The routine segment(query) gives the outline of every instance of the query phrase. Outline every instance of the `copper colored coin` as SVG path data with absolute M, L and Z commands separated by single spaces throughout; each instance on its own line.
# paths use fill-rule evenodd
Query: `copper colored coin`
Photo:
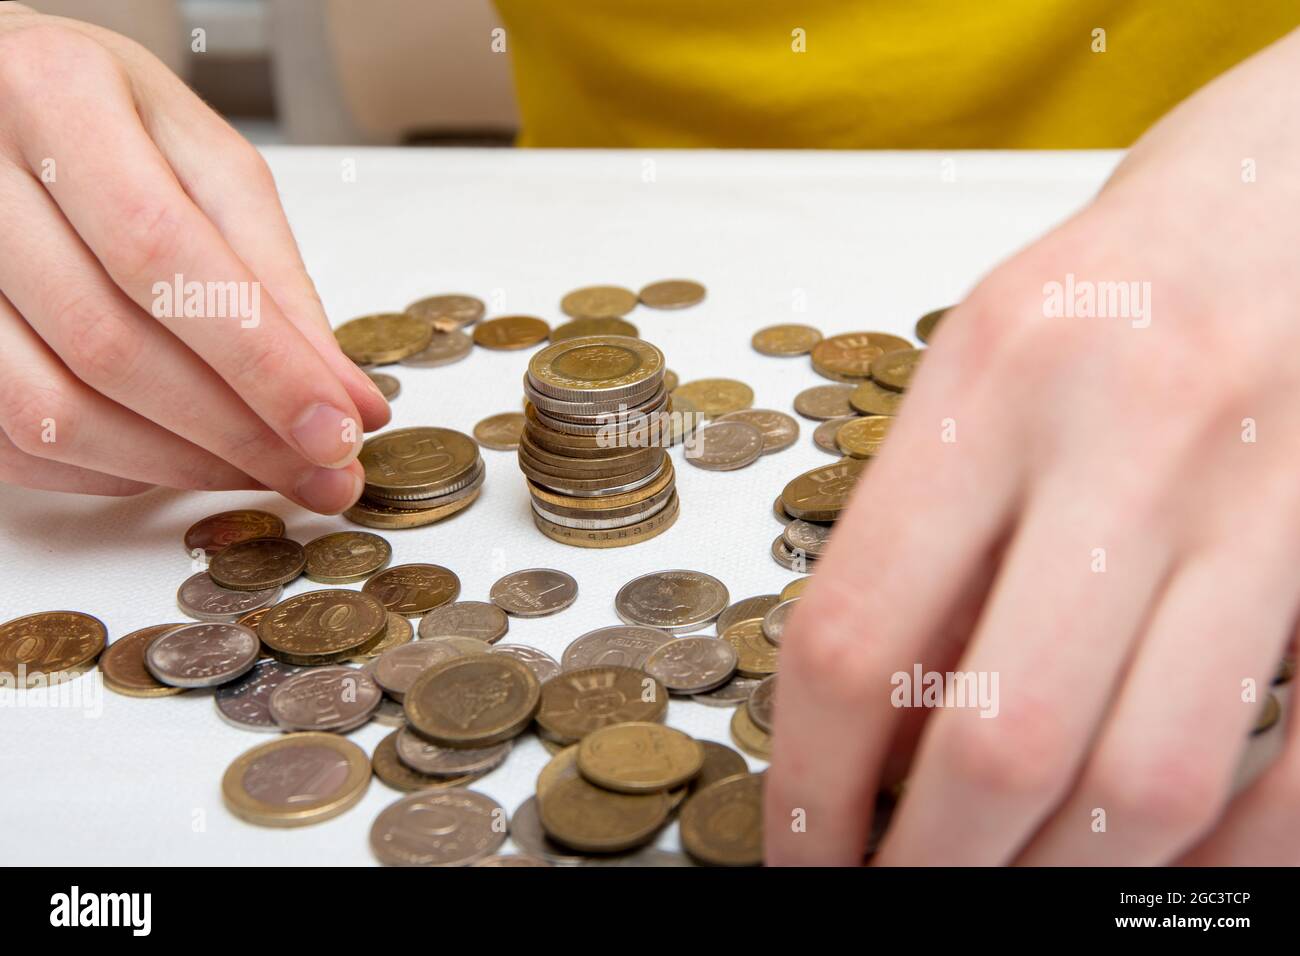
M 782 412 L 766 409 L 746 409 L 721 415 L 716 421 L 722 423 L 733 421 L 744 422 L 758 428 L 763 438 L 762 455 L 771 454 L 785 449 L 794 444 L 798 437 L 800 430 L 797 420 Z
M 843 453 L 855 459 L 869 459 L 879 453 L 887 437 L 894 419 L 888 416 L 864 416 L 844 424 L 836 433 L 836 442 Z
M 260 510 L 242 509 L 218 513 L 204 518 L 192 525 L 185 533 L 184 542 L 187 552 L 192 554 L 197 550 L 202 550 L 210 557 L 231 544 L 260 537 L 282 537 L 285 532 L 284 522 L 277 516 Z
M 640 793 L 666 791 L 682 786 L 695 776 L 703 765 L 704 753 L 698 742 L 683 732 L 657 723 L 629 722 L 602 728 L 584 737 L 578 746 L 577 761 L 578 769 L 585 778 L 600 787 L 620 793 Z
M 759 729 L 768 734 L 773 733 L 774 717 L 774 706 L 776 679 L 776 674 L 764 679 L 754 690 L 746 702 L 750 718 Z
M 429 322 L 439 332 L 450 332 L 475 323 L 483 317 L 486 311 L 485 304 L 477 297 L 461 294 L 440 294 L 423 298 L 408 305 L 404 311 L 408 314 Z
M 670 692 L 685 694 L 705 693 L 726 683 L 736 671 L 737 657 L 735 649 L 728 642 L 712 637 L 684 637 L 670 641 L 651 654 L 643 666 L 647 673 L 659 679 Z
M 483 794 L 465 789 L 451 789 L 443 791 L 413 793 L 391 805 L 379 814 L 371 828 L 370 843 L 375 856 L 382 864 L 392 866 L 464 866 L 495 853 L 507 836 L 506 812 L 495 801 Z
M 364 443 L 358 458 L 365 472 L 366 497 L 382 497 L 400 505 L 401 498 L 418 500 L 412 507 L 423 507 L 423 500 L 461 490 L 470 484 L 481 461 L 479 447 L 471 438 L 453 429 L 422 426 L 389 430 L 370 437 Z M 432 500 L 430 506 L 444 503 Z
M 846 459 L 808 471 L 789 482 L 783 491 L 781 497 L 785 509 L 791 516 L 812 521 L 835 521 L 843 511 L 867 464 L 866 460 Z
M 787 357 L 807 354 L 822 338 L 821 332 L 810 326 L 798 324 L 783 324 L 768 327 L 760 330 L 753 335 L 751 342 L 754 349 L 763 354 L 771 356 Z
M 951 307 L 947 307 L 926 313 L 918 320 L 915 327 L 915 337 L 922 342 L 928 344 L 940 322 Z
M 491 644 L 501 639 L 508 631 L 508 617 L 502 609 L 491 603 L 474 601 L 462 601 L 442 605 L 427 612 L 419 621 L 419 639 L 456 636 L 473 638 Z
M 269 700 L 272 694 L 283 682 L 303 671 L 301 667 L 272 660 L 262 660 L 240 679 L 218 688 L 213 697 L 219 716 L 226 722 L 240 729 L 264 732 L 280 733 L 281 729 L 271 715 Z
M 258 659 L 260 647 L 256 633 L 240 625 L 220 623 L 192 623 L 170 630 L 150 643 L 145 653 L 145 666 L 157 680 L 170 686 L 186 688 L 214 686 L 232 681 L 252 669 Z
M 503 762 L 513 748 L 513 741 L 508 741 L 482 748 L 447 748 L 427 741 L 411 730 L 408 726 L 399 731 L 395 739 L 399 759 L 410 768 L 422 774 L 438 777 L 453 777 L 471 774 L 485 774 Z
M 312 540 L 304 546 L 306 557 L 305 574 L 311 579 L 324 584 L 343 584 L 361 580 L 387 566 L 392 556 L 391 546 L 380 536 L 366 532 L 344 531 L 327 534 Z
M 367 499 L 364 495 L 354 506 L 343 513 L 343 517 L 357 524 L 383 530 L 395 530 L 419 527 L 442 521 L 464 511 L 478 499 L 479 489 L 474 489 L 463 497 L 449 495 L 447 503 L 416 510 L 405 508 L 395 508 Z
M 626 667 L 596 666 L 563 672 L 542 685 L 541 700 L 536 719 L 543 732 L 558 743 L 576 743 L 592 731 L 612 724 L 630 721 L 660 721 L 667 710 L 668 694 L 660 682 L 641 671 Z
M 531 347 L 547 339 L 550 332 L 550 326 L 539 318 L 522 315 L 515 315 L 496 318 L 480 323 L 474 328 L 473 337 L 474 342 L 483 347 L 496 350 L 517 350 Z
M 396 377 L 385 373 L 366 372 L 367 376 L 387 401 L 391 402 L 401 393 L 401 383 Z
M 839 429 L 845 424 L 856 420 L 857 416 L 852 415 L 836 418 L 823 422 L 814 430 L 813 437 L 815 445 L 820 449 L 838 458 L 844 457 L 836 439 Z
M 733 740 L 746 754 L 764 760 L 771 760 L 771 735 L 761 730 L 753 721 L 746 706 L 736 707 L 731 719 L 730 728 Z
M 573 604 L 578 594 L 577 582 L 571 575 L 554 569 L 532 568 L 509 573 L 494 583 L 490 592 L 490 601 L 510 615 L 526 618 L 547 616 L 558 612 Z
M 398 756 L 396 746 L 397 730 L 383 738 L 376 747 L 371 759 L 371 766 L 375 775 L 386 785 L 405 793 L 463 787 L 478 779 L 482 774 L 467 774 L 456 776 L 437 776 L 421 773 L 407 766 Z
M 750 620 L 734 624 L 724 632 L 721 638 L 734 648 L 738 656 L 737 669 L 742 676 L 751 677 L 765 677 L 777 670 L 778 649 L 764 637 L 762 621 Z
M 270 696 L 269 705 L 272 717 L 283 730 L 345 733 L 367 722 L 379 704 L 382 694 L 380 687 L 368 673 L 361 669 L 336 666 L 306 669 L 282 683 Z
M 491 653 L 509 656 L 529 667 L 537 678 L 540 683 L 544 683 L 561 672 L 561 664 L 546 653 L 535 648 L 524 645 L 512 644 L 498 644 L 491 648 Z
M 170 696 L 184 692 L 182 688 L 170 686 L 160 682 L 150 674 L 144 663 L 145 652 L 152 641 L 183 624 L 164 624 L 143 628 L 126 635 L 110 644 L 99 657 L 98 663 L 106 688 L 123 695 L 144 698 Z
M 388 622 L 387 612 L 377 600 L 369 595 L 347 589 L 328 589 L 307 592 L 282 601 L 268 612 L 258 625 L 258 634 L 265 649 L 273 656 L 288 663 L 307 665 L 336 663 L 362 651 L 382 637 Z
M 600 628 L 583 634 L 568 645 L 562 656 L 563 669 L 568 670 L 607 665 L 640 669 L 654 652 L 674 640 L 672 636 L 660 628 L 637 625 L 614 625 Z
M 452 644 L 440 641 L 423 640 L 400 646 L 384 653 L 374 662 L 372 675 L 387 694 L 395 700 L 402 701 L 412 685 L 426 671 L 438 665 L 463 656 L 463 652 Z
M 430 564 L 407 564 L 391 567 L 370 578 L 363 587 L 363 592 L 376 598 L 388 609 L 408 617 L 420 616 L 434 608 L 453 601 L 461 589 L 459 578 L 447 568 Z
M 385 627 L 378 640 L 367 645 L 359 652 L 350 658 L 352 662 L 364 664 L 374 660 L 389 650 L 407 643 L 413 639 L 414 629 L 409 620 L 389 610 Z
M 637 297 L 641 303 L 651 308 L 669 310 L 684 308 L 698 304 L 706 297 L 706 290 L 704 286 L 692 280 L 674 279 L 657 281 L 643 287 Z
M 507 412 L 490 416 L 477 423 L 473 431 L 474 438 L 484 447 L 495 450 L 509 451 L 518 449 L 524 426 L 525 416 L 520 412 Z
M 730 471 L 749 466 L 764 453 L 764 437 L 762 432 L 752 424 L 740 421 L 719 421 L 701 430 L 687 448 L 686 459 L 689 463 L 705 470 L 716 471 Z
M 222 587 L 213 581 L 207 570 L 189 576 L 177 590 L 177 606 L 188 616 L 198 620 L 245 623 L 243 618 L 252 613 L 265 610 L 278 601 L 282 593 L 282 586 L 277 586 L 257 591 L 235 590 Z
M 861 415 L 898 415 L 904 397 L 904 393 L 886 388 L 874 381 L 868 380 L 855 387 L 849 399 L 852 409 Z
M 354 319 L 334 329 L 334 334 L 342 351 L 357 364 L 362 366 L 393 363 L 424 348 L 434 331 L 429 323 L 403 313 L 379 313 Z
M 568 339 L 594 336 L 615 335 L 633 337 L 639 337 L 639 331 L 635 325 L 620 318 L 607 317 L 609 318 L 587 318 L 575 319 L 553 329 L 550 336 L 551 342 L 560 342 Z
M 424 368 L 440 367 L 458 362 L 468 356 L 473 346 L 473 339 L 467 334 L 461 331 L 439 331 L 435 329 L 429 342 L 424 348 L 401 359 L 400 364 L 407 367 Z
M 575 318 L 619 318 L 630 312 L 636 306 L 638 299 L 637 295 L 629 290 L 616 286 L 591 286 L 578 289 L 569 293 L 561 300 L 560 307 L 565 314 Z
M 683 847 L 690 855 L 707 864 L 723 866 L 759 866 L 763 860 L 763 806 L 762 799 L 763 779 L 761 775 L 747 773 L 721 780 L 699 791 L 686 802 L 681 815 L 681 839 Z
M 648 843 L 667 820 L 671 802 L 665 793 L 629 794 L 615 793 L 596 786 L 579 777 L 561 781 L 540 802 L 540 820 L 548 836 L 557 842 L 576 850 L 594 853 L 618 852 Z
M 780 603 L 779 595 L 770 594 L 757 596 L 743 599 L 732 604 L 718 616 L 716 623 L 716 629 L 719 634 L 723 633 L 731 625 L 745 620 L 760 619 L 773 607 Z
M 809 388 L 799 393 L 794 400 L 794 408 L 797 413 L 807 418 L 823 421 L 853 415 L 853 410 L 849 400 L 854 391 L 854 387 L 847 385 L 823 385 Z
M 482 654 L 449 661 L 424 672 L 407 691 L 404 702 L 408 726 L 423 737 L 444 747 L 483 748 L 509 740 L 522 732 L 536 713 L 540 698 L 540 685 L 530 668 L 512 658 L 500 655 Z
M 825 377 L 838 381 L 856 383 L 870 378 L 870 363 L 886 352 L 913 347 L 907 340 L 886 333 L 870 332 L 853 332 L 830 337 L 817 344 L 811 351 L 813 369 Z
M 549 861 L 553 865 L 574 865 L 582 863 L 588 858 L 584 855 L 577 853 L 551 840 L 546 834 L 540 820 L 537 796 L 530 796 L 516 809 L 510 820 L 510 837 L 520 849 Z
M 208 574 L 217 585 L 233 590 L 248 591 L 264 590 L 284 585 L 301 575 L 307 565 L 307 555 L 302 545 L 288 538 L 258 538 L 229 545 L 214 556 L 208 566 Z
M 726 745 L 711 741 L 699 740 L 704 752 L 704 762 L 700 771 L 691 782 L 692 791 L 697 792 L 717 781 L 734 775 L 748 773 L 748 765 L 743 756 Z

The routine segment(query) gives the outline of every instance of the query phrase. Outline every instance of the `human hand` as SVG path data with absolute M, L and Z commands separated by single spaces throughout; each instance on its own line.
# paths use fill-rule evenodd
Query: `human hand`
M 106 30 L 8 5 L 0 12 L 0 234 L 5 237 L 0 263 L 0 480 L 40 488 L 114 495 L 135 493 L 154 485 L 199 489 L 272 488 L 311 510 L 329 513 L 345 510 L 360 494 L 363 472 L 355 460 L 364 432 L 388 421 L 388 405 L 363 372 L 339 351 L 285 219 L 270 172 L 258 153 L 142 47 Z M 191 289 L 201 289 L 199 316 L 185 313 Z
M 1294 714 L 1288 748 L 1245 792 L 1234 794 L 1234 774 L 1300 608 L 1300 325 L 1294 225 L 1300 205 L 1300 85 L 1300 34 L 1293 34 L 1217 80 L 1169 114 L 1135 146 L 1097 199 L 1070 221 L 998 268 L 944 318 L 882 453 L 870 466 L 783 638 L 772 765 L 765 790 L 766 844 L 769 863 L 852 864 L 862 861 L 877 789 L 907 773 L 907 786 L 875 862 L 886 864 L 1300 863 L 1300 734 Z M 924 670 L 997 676 L 996 717 L 975 708 L 895 708 L 890 675 Z M 1052 294 L 1068 277 L 1107 296 L 1104 282 L 1131 284 L 1128 314 L 1093 318 L 1052 314 Z

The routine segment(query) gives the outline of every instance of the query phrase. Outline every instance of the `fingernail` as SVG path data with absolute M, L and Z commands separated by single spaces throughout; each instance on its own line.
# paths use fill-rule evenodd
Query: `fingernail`
M 360 497 L 363 481 L 350 469 L 316 468 L 306 474 L 295 487 L 295 492 L 304 505 L 317 512 L 329 514 L 336 514 L 350 507 Z
M 300 450 L 309 460 L 329 468 L 341 467 L 355 457 L 359 449 L 359 436 L 361 428 L 354 418 L 327 404 L 317 404 L 306 411 L 292 427 L 291 433 Z

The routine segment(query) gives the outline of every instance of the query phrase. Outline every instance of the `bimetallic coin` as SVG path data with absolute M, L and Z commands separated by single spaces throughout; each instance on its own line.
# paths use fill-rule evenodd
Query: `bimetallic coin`
M 731 721 L 730 728 L 733 740 L 743 751 L 751 756 L 765 760 L 771 760 L 771 736 L 760 729 L 753 721 L 746 706 L 736 707 Z
M 187 553 L 193 554 L 197 550 L 202 550 L 210 557 L 231 544 L 262 537 L 282 537 L 285 533 L 285 523 L 277 516 L 260 510 L 242 509 L 218 513 L 204 518 L 192 525 L 185 533 L 184 542 Z
M 140 629 L 130 633 L 108 645 L 99 658 L 98 663 L 105 687 L 122 695 L 143 698 L 170 696 L 184 692 L 182 688 L 174 687 L 161 683 L 150 674 L 144 662 L 144 654 L 152 641 L 183 624 L 163 624 Z
M 452 644 L 442 641 L 422 640 L 400 646 L 384 653 L 374 663 L 372 674 L 376 681 L 389 696 L 402 702 L 410 688 L 423 673 L 435 666 L 463 656 L 463 652 Z
M 854 332 L 833 336 L 823 340 L 812 349 L 811 356 L 814 370 L 825 377 L 837 381 L 854 383 L 870 378 L 870 363 L 887 352 L 911 348 L 911 343 L 902 338 L 884 333 L 872 332 Z
M 208 566 L 208 574 L 218 586 L 232 590 L 249 591 L 261 591 L 281 586 L 297 578 L 306 567 L 307 558 L 303 545 L 286 538 L 258 538 L 228 545 L 214 556 Z
M 342 351 L 357 364 L 362 366 L 392 363 L 420 351 L 428 344 L 434 330 L 429 323 L 403 313 L 382 313 L 356 318 L 334 329 L 335 336 Z
M 710 378 L 697 380 L 679 385 L 672 393 L 675 402 L 680 398 L 688 402 L 700 414 L 708 418 L 714 418 L 732 412 L 748 408 L 752 405 L 754 396 L 751 388 L 743 383 L 735 380 L 723 378 Z
M 404 704 L 409 728 L 431 741 L 446 747 L 482 748 L 511 739 L 524 730 L 538 709 L 541 687 L 531 669 L 510 657 L 486 654 L 457 659 L 438 665 L 422 674 L 406 693 Z
M 537 724 L 548 737 L 559 743 L 576 743 L 592 731 L 614 724 L 632 721 L 658 722 L 667 710 L 668 692 L 656 679 L 639 670 L 616 666 L 598 666 L 565 671 L 542 685 L 540 705 L 536 715 Z
M 616 286 L 592 286 L 578 289 L 569 293 L 561 300 L 560 307 L 565 314 L 575 318 L 620 318 L 633 310 L 638 300 L 637 295 L 629 290 Z
M 857 416 L 851 415 L 822 422 L 813 432 L 814 444 L 820 449 L 839 458 L 843 456 L 836 439 L 840 427 L 849 422 L 856 420 Z
M 474 328 L 473 341 L 480 346 L 495 350 L 518 350 L 531 347 L 547 339 L 550 332 L 549 324 L 539 318 L 523 315 L 511 315 L 497 318 L 480 323 Z
M 473 340 L 469 335 L 461 331 L 434 331 L 428 344 L 420 350 L 402 358 L 400 364 L 407 367 L 428 368 L 449 365 L 464 359 L 472 350 Z
M 494 583 L 490 592 L 490 600 L 508 614 L 519 617 L 531 618 L 551 615 L 572 605 L 576 599 L 578 592 L 577 582 L 571 575 L 554 569 L 532 568 L 509 573 Z
M 719 424 L 734 421 L 743 422 L 758 428 L 763 438 L 762 455 L 771 454 L 785 449 L 794 444 L 798 437 L 800 429 L 796 420 L 782 412 L 766 409 L 747 409 L 722 415 L 716 420 Z
M 270 695 L 269 706 L 272 718 L 285 731 L 315 731 L 345 733 L 367 722 L 379 704 L 382 694 L 380 687 L 368 673 L 361 669 L 337 666 L 308 669 L 287 679 Z
M 612 792 L 592 784 L 579 777 L 562 781 L 554 786 L 540 802 L 540 821 L 547 835 L 558 843 L 576 850 L 593 853 L 608 853 L 626 850 L 648 843 L 667 820 L 671 804 L 667 794 L 660 792 L 633 795 Z
M 721 780 L 697 792 L 684 806 L 681 815 L 681 839 L 684 850 L 701 862 L 719 866 L 759 866 L 763 860 L 763 807 L 762 798 L 763 776 L 747 773 Z
M 518 450 L 524 426 L 525 416 L 519 412 L 507 412 L 490 416 L 480 421 L 474 426 L 473 435 L 480 445 L 489 449 L 507 451 Z
M 357 803 L 365 793 L 371 776 L 370 760 L 357 744 L 335 735 L 320 733 L 299 733 L 287 735 L 249 750 L 234 761 L 223 776 L 222 791 L 226 805 L 235 815 L 249 822 L 263 826 L 291 827 L 317 823 L 339 815 Z
M 718 421 L 698 432 L 692 443 L 687 446 L 686 461 L 695 466 L 709 471 L 730 471 L 749 466 L 764 453 L 764 435 L 756 426 L 742 421 Z
M 513 742 L 508 740 L 485 748 L 449 748 L 434 744 L 418 736 L 408 727 L 399 731 L 395 739 L 398 758 L 411 769 L 423 774 L 438 777 L 452 777 L 470 774 L 485 774 L 502 763 L 513 749 Z
M 865 460 L 843 459 L 837 462 L 813 469 L 797 477 L 787 484 L 781 495 L 784 508 L 791 516 L 811 521 L 835 521 L 847 505 L 850 496 L 866 466 Z
M 776 675 L 772 675 L 762 681 L 754 690 L 746 702 L 750 718 L 755 725 L 765 733 L 769 734 L 773 733 L 774 717 L 774 708 Z
M 782 641 L 784 629 L 789 618 L 798 602 L 799 597 L 784 600 L 769 611 L 761 621 L 761 630 L 764 637 L 769 643 L 778 647 Z
M 658 281 L 647 285 L 640 290 L 638 298 L 641 303 L 651 308 L 665 310 L 673 310 L 696 305 L 706 297 L 705 287 L 699 283 L 692 280 L 674 279 Z
M 371 850 L 382 864 L 393 866 L 464 866 L 495 853 L 507 836 L 506 812 L 495 801 L 483 794 L 463 788 L 442 791 L 414 793 L 389 806 L 376 818 L 370 833 Z
M 283 587 L 277 586 L 257 591 L 238 591 L 222 587 L 212 580 L 208 572 L 204 571 L 195 574 L 182 583 L 177 593 L 177 606 L 188 616 L 197 620 L 232 623 L 250 613 L 268 608 L 279 600 Z
M 738 660 L 735 650 L 729 643 L 713 637 L 685 637 L 669 641 L 651 654 L 645 663 L 644 670 L 661 681 L 670 692 L 695 695 L 705 693 L 724 684 L 735 674 Z
M 743 756 L 725 745 L 711 741 L 699 741 L 704 751 L 704 762 L 700 771 L 691 782 L 691 791 L 696 793 L 715 782 L 739 774 L 748 773 L 748 765 Z
M 886 416 L 867 416 L 857 418 L 841 427 L 836 434 L 837 444 L 844 453 L 855 459 L 865 459 L 875 456 L 883 445 L 894 418 Z
M 384 373 L 365 372 L 367 376 L 386 400 L 390 402 L 400 394 L 401 384 L 397 377 Z
M 565 671 L 598 666 L 614 666 L 641 669 L 652 653 L 673 640 L 672 636 L 662 629 L 636 625 L 614 625 L 600 628 L 583 634 L 568 645 L 562 656 L 562 666 Z
M 758 620 L 749 620 L 734 624 L 724 632 L 721 638 L 734 648 L 738 656 L 737 669 L 742 676 L 751 677 L 764 677 L 777 671 L 778 648 L 763 636 L 763 622 Z
M 928 344 L 935 330 L 944 316 L 951 307 L 946 307 L 924 314 L 917 322 L 915 328 L 915 337 L 922 342 Z
M 529 363 L 527 383 L 553 402 L 566 402 L 586 405 L 596 400 L 616 409 L 619 402 L 634 405 L 656 394 L 662 382 L 664 359 L 662 352 L 650 343 L 624 336 L 599 336 L 555 343 L 537 353 Z
M 855 387 L 849 398 L 849 403 L 854 411 L 864 415 L 898 415 L 905 394 L 885 388 L 876 382 L 868 380 Z
M 396 740 L 399 733 L 395 731 L 383 738 L 377 746 L 371 759 L 371 765 L 375 776 L 388 786 L 405 793 L 463 787 L 480 778 L 478 774 L 468 774 L 457 776 L 436 776 L 420 773 L 404 764 L 397 755 Z
M 382 537 L 367 532 L 346 531 L 327 534 L 312 540 L 304 546 L 306 557 L 305 573 L 308 578 L 324 584 L 343 584 L 362 580 L 387 566 L 392 556 L 391 546 Z
M 703 748 L 690 736 L 657 723 L 632 722 L 609 726 L 588 734 L 577 747 L 577 766 L 583 777 L 600 787 L 620 793 L 642 793 L 670 790 L 685 784 L 699 772 L 704 762 Z
M 754 334 L 750 342 L 754 349 L 764 355 L 786 357 L 807 354 L 822 338 L 821 332 L 810 326 L 798 324 L 782 324 L 764 328 Z
M 926 350 L 910 348 L 886 353 L 871 363 L 871 379 L 883 387 L 902 393 L 908 388 Z
M 257 633 L 263 645 L 272 656 L 287 663 L 309 665 L 337 663 L 363 651 L 382 638 L 388 622 L 387 612 L 377 600 L 369 595 L 346 589 L 327 589 L 308 592 L 289 598 L 273 607 L 260 622 Z
M 724 584 L 713 576 L 691 570 L 669 570 L 642 575 L 622 587 L 615 597 L 615 609 L 620 619 L 628 623 L 660 628 L 671 633 L 686 633 L 708 626 L 729 604 L 729 594 Z
M 217 689 L 213 698 L 219 717 L 239 729 L 278 733 L 282 730 L 272 717 L 269 704 L 272 693 L 283 683 L 291 677 L 302 672 L 302 668 L 273 660 L 264 660 L 259 662 L 243 677 Z
M 387 609 L 409 617 L 416 617 L 455 599 L 460 589 L 460 579 L 446 567 L 429 564 L 406 564 L 389 568 L 370 578 L 363 587 L 363 592 L 374 597 Z
M 390 611 L 387 614 L 387 623 L 379 639 L 367 645 L 359 652 L 349 659 L 354 662 L 364 664 L 376 659 L 386 651 L 410 642 L 415 634 L 410 621 L 400 615 Z
M 491 603 L 472 601 L 462 601 L 443 605 L 429 611 L 419 620 L 419 639 L 454 636 L 473 638 L 491 644 L 501 639 L 508 631 L 508 617 L 502 609 Z
M 473 296 L 462 294 L 440 294 L 423 298 L 411 303 L 404 309 L 405 313 L 426 321 L 440 332 L 450 332 L 474 324 L 484 316 L 486 311 L 485 303 Z
M 610 317 L 608 318 L 591 318 L 575 319 L 553 329 L 550 336 L 551 342 L 559 342 L 571 339 L 605 335 L 615 335 L 635 338 L 639 336 L 639 331 L 635 325 L 622 319 Z
M 718 616 L 716 623 L 716 628 L 719 635 L 732 625 L 741 621 L 755 619 L 760 619 L 773 607 L 781 601 L 777 595 L 761 595 L 744 599 L 732 604 Z
M 537 678 L 539 683 L 543 683 L 560 673 L 561 669 L 560 663 L 546 653 L 535 648 L 524 645 L 512 644 L 499 644 L 491 648 L 491 653 L 509 656 L 529 667 Z
M 787 601 L 796 598 L 801 597 L 808 584 L 811 580 L 811 576 L 807 576 L 793 581 L 786 585 L 781 592 L 780 597 L 782 601 Z
M 187 688 L 216 686 L 234 680 L 252 669 L 259 657 L 260 647 L 257 636 L 252 630 L 237 624 L 215 623 L 195 623 L 176 628 L 154 640 L 145 651 L 145 663 L 150 673 L 159 681 L 170 686 Z
M 823 421 L 850 416 L 854 413 L 850 403 L 850 397 L 854 392 L 854 387 L 847 385 L 825 385 L 811 387 L 799 393 L 794 400 L 794 408 L 797 413 L 807 418 Z
M 705 694 L 693 695 L 693 699 L 698 702 L 709 706 L 722 707 L 733 707 L 745 702 L 761 680 L 756 678 L 750 678 L 737 675 L 715 690 Z
M 785 542 L 792 550 L 805 552 L 809 558 L 818 559 L 822 557 L 829 541 L 833 527 L 825 524 L 814 523 L 797 519 L 786 526 L 783 535 Z

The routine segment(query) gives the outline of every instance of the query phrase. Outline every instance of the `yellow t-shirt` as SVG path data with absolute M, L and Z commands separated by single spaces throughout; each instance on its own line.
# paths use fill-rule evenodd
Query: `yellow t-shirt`
M 522 120 L 519 145 L 559 147 L 1074 148 L 1126 146 L 1163 113 L 1215 76 L 1300 24 L 1300 0 L 717 0 L 496 0 L 506 29 Z

